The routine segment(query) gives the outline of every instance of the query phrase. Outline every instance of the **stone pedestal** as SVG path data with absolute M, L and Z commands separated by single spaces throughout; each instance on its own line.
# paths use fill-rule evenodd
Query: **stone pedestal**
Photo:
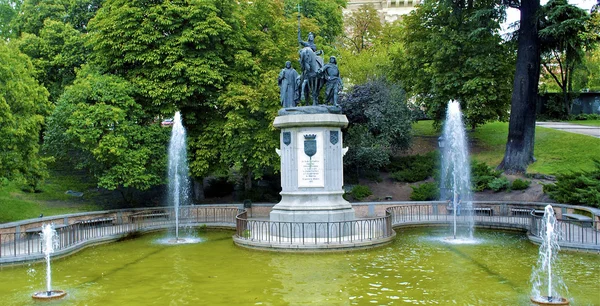
M 297 114 L 281 115 L 275 118 L 274 127 L 281 129 L 279 154 L 281 158 L 281 168 L 282 200 L 274 206 L 270 214 L 270 220 L 278 222 L 329 222 L 350 221 L 355 219 L 354 211 L 350 203 L 343 199 L 343 156 L 347 148 L 342 148 L 342 128 L 348 126 L 348 120 L 344 114 L 318 113 L 316 114 Z

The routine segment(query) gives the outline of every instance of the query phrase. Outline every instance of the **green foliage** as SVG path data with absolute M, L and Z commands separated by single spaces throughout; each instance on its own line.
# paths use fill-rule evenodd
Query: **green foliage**
M 210 107 L 215 101 L 215 96 L 225 85 L 237 58 L 244 55 L 238 52 L 245 42 L 240 29 L 240 21 L 236 12 L 237 3 L 230 1 L 219 1 L 213 0 L 188 2 L 184 1 L 152 2 L 137 0 L 107 0 L 101 7 L 89 25 L 90 33 L 89 45 L 93 48 L 93 62 L 103 70 L 119 75 L 138 87 L 147 100 L 143 103 L 146 108 L 155 107 L 164 114 L 172 115 L 177 109 L 182 110 L 186 107 L 194 107 L 200 116 L 206 109 L 200 111 L 201 107 Z M 186 111 L 188 125 L 198 124 L 202 118 L 194 118 Z
M 433 151 L 424 155 L 417 155 L 397 157 L 393 157 L 389 166 L 388 167 L 388 171 L 392 172 L 391 177 L 397 181 L 404 182 L 415 182 L 422 181 L 434 175 L 434 171 L 439 167 L 439 155 L 437 151 Z
M 357 200 L 360 201 L 369 196 L 373 194 L 371 190 L 368 186 L 364 185 L 356 185 L 352 188 L 351 193 L 352 197 Z
M 501 177 L 502 171 L 496 170 L 490 167 L 484 162 L 472 161 L 471 166 L 471 179 L 472 189 L 475 191 L 482 191 L 487 188 L 492 188 L 490 184 Z M 498 184 L 503 182 L 497 182 L 493 184 Z
M 77 30 L 83 33 L 87 32 L 87 27 L 88 23 L 95 15 L 97 10 L 105 0 L 24 0 L 19 15 L 16 20 L 16 24 L 20 34 L 27 33 L 38 35 L 47 20 L 51 20 L 63 23 L 68 24 Z
M 37 72 L 36 78 L 50 91 L 50 100 L 55 102 L 63 91 L 65 86 L 72 84 L 76 75 L 75 70 L 85 63 L 88 52 L 84 45 L 85 35 L 74 29 L 71 25 L 49 19 L 47 19 L 37 35 L 24 32 L 17 42 L 21 51 L 30 57 Z
M 30 60 L 15 47 L 0 40 L 0 179 L 17 180 L 29 191 L 35 190 L 47 174 L 46 169 L 47 158 L 42 158 L 39 154 L 39 136 L 46 117 L 51 112 L 52 107 L 48 100 L 48 91 L 36 81 L 33 76 L 34 70 Z
M 0 38 L 12 38 L 16 37 L 16 31 L 15 27 L 14 22 L 20 10 L 21 2 L 20 0 L 0 0 Z
M 558 174 L 556 177 L 556 183 L 552 184 L 544 185 L 543 190 L 546 193 L 553 199 L 561 203 L 589 206 L 593 207 L 600 208 L 600 160 L 595 159 L 594 161 L 595 169 L 588 171 L 574 171 L 567 173 Z
M 373 4 L 365 4 L 360 6 L 357 10 L 352 12 L 346 19 L 346 26 L 350 29 L 347 31 L 351 34 L 344 40 L 348 44 L 349 48 L 355 52 L 359 53 L 370 46 L 374 39 L 378 37 L 382 29 L 382 25 L 378 13 Z
M 288 16 L 293 17 L 297 16 L 297 6 L 299 3 L 301 7 L 300 9 L 302 16 L 308 18 L 315 20 L 316 29 L 313 31 L 316 35 L 317 44 L 321 39 L 329 44 L 333 43 L 338 36 L 342 35 L 344 29 L 342 9 L 346 7 L 346 0 L 303 0 L 299 2 L 296 0 L 284 0 L 285 6 L 285 11 Z M 303 21 L 303 29 L 304 27 L 304 20 Z
M 347 79 L 349 84 L 362 84 L 379 77 L 387 77 L 391 76 L 392 62 L 390 55 L 398 49 L 400 44 L 398 42 L 400 34 L 398 23 L 385 23 L 376 37 L 369 37 L 369 43 L 358 53 L 352 45 L 340 49 L 339 68 L 342 76 Z
M 528 188 L 530 186 L 531 182 L 532 181 L 527 180 L 515 179 L 512 183 L 511 187 L 509 188 L 512 190 L 524 190 Z
M 584 51 L 587 49 L 593 49 L 600 39 L 600 34 L 598 34 L 600 27 L 594 26 L 590 26 L 590 15 L 584 10 L 574 5 L 569 4 L 567 0 L 552 0 L 542 7 L 543 18 L 541 18 L 539 34 L 542 48 L 542 58 L 543 74 L 550 75 L 562 92 L 562 105 L 564 112 L 568 115 L 570 108 L 572 98 L 568 93 L 573 91 L 573 76 L 575 71 L 584 60 Z
M 429 183 L 424 183 L 417 186 L 410 186 L 413 190 L 409 198 L 414 201 L 428 201 L 435 200 L 439 199 L 440 193 L 439 187 L 437 183 L 433 182 L 427 182 Z
M 392 70 L 411 95 L 415 96 L 417 104 L 426 107 L 428 113 L 438 124 L 444 119 L 448 100 L 456 100 L 460 102 L 467 124 L 473 128 L 488 121 L 508 119 L 508 107 L 512 90 L 512 83 L 514 68 L 514 58 L 508 45 L 503 40 L 499 33 L 500 23 L 504 11 L 494 0 L 472 2 L 462 1 L 425 1 L 410 14 L 402 19 L 402 27 L 401 46 L 391 56 L 394 66 Z
M 410 112 L 405 103 L 405 92 L 397 85 L 380 80 L 354 86 L 350 92 L 342 97 L 341 104 L 350 123 L 345 136 L 345 141 L 351 149 L 345 157 L 344 162 L 346 166 L 354 169 L 367 168 L 377 169 L 389 163 L 389 155 L 394 152 L 407 149 L 411 141 L 411 122 Z
M 494 192 L 498 192 L 502 190 L 507 190 L 511 187 L 510 183 L 506 177 L 499 177 L 493 179 L 488 183 L 488 187 L 494 191 Z
M 100 74 L 86 67 L 80 71 L 74 84 L 66 89 L 49 121 L 45 141 L 45 148 L 58 158 L 71 160 L 78 169 L 87 169 L 97 180 L 98 186 L 111 190 L 122 187 L 143 190 L 162 183 L 166 164 L 166 147 L 170 130 L 161 128 L 159 124 L 153 122 L 153 117 L 145 112 L 134 99 L 138 92 L 133 85 L 119 77 Z

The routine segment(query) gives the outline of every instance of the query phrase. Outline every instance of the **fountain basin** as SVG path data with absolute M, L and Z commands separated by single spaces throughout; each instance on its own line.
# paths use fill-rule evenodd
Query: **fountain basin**
M 32 298 L 36 300 L 53 300 L 63 298 L 67 294 L 65 291 L 61 290 L 53 290 L 49 291 L 39 291 L 32 295 Z
M 567 299 L 560 297 L 554 297 L 543 296 L 539 297 L 531 297 L 531 302 L 532 302 L 537 305 L 569 305 L 569 303 Z

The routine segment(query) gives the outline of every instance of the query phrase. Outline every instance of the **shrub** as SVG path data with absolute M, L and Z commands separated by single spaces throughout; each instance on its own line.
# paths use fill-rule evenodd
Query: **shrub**
M 391 163 L 387 170 L 392 172 L 391 176 L 394 180 L 404 182 L 415 182 L 422 181 L 434 175 L 435 169 L 437 169 L 439 157 L 437 151 L 433 151 L 424 155 L 418 155 L 398 157 L 393 157 Z
M 351 192 L 352 197 L 357 200 L 360 201 L 365 198 L 373 194 L 372 193 L 372 192 L 368 186 L 362 185 L 358 185 L 354 186 Z
M 590 206 L 600 208 L 600 161 L 594 159 L 595 169 L 591 171 L 574 172 L 566 174 L 559 174 L 556 176 L 557 182 L 553 184 L 544 185 L 543 190 L 546 193 L 553 199 L 559 202 L 564 203 Z
M 511 187 L 512 190 L 522 190 L 526 189 L 530 186 L 531 182 L 532 181 L 526 180 L 517 179 L 513 181 Z
M 439 188 L 437 184 L 433 182 L 425 183 L 416 186 L 410 186 L 413 190 L 410 196 L 410 199 L 416 201 L 420 201 L 437 200 L 439 197 L 440 191 L 439 193 Z
M 471 179 L 472 189 L 475 191 L 482 191 L 487 188 L 489 188 L 489 184 L 496 178 L 499 178 L 503 171 L 496 170 L 488 166 L 486 163 L 482 162 L 472 161 L 471 166 Z
M 502 190 L 506 190 L 510 188 L 510 183 L 507 178 L 503 177 L 499 177 L 501 178 L 495 178 L 490 182 L 488 183 L 488 187 L 494 191 L 494 192 L 498 192 Z

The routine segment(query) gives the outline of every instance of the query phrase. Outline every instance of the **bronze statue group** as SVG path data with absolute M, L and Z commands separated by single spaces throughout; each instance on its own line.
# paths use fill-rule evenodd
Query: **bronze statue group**
M 280 100 L 283 108 L 295 107 L 303 103 L 308 103 L 308 97 L 316 107 L 319 103 L 319 94 L 323 86 L 325 86 L 325 103 L 338 106 L 338 94 L 343 85 L 340 76 L 336 58 L 331 56 L 328 63 L 324 64 L 321 54 L 323 54 L 322 50 L 318 50 L 314 42 L 314 34 L 310 31 L 307 42 L 302 40 L 301 34 L 300 23 L 298 26 L 298 41 L 302 48 L 299 52 L 299 61 L 301 68 L 301 75 L 292 66 L 290 61 L 286 62 L 278 77 L 278 84 L 280 88 Z

